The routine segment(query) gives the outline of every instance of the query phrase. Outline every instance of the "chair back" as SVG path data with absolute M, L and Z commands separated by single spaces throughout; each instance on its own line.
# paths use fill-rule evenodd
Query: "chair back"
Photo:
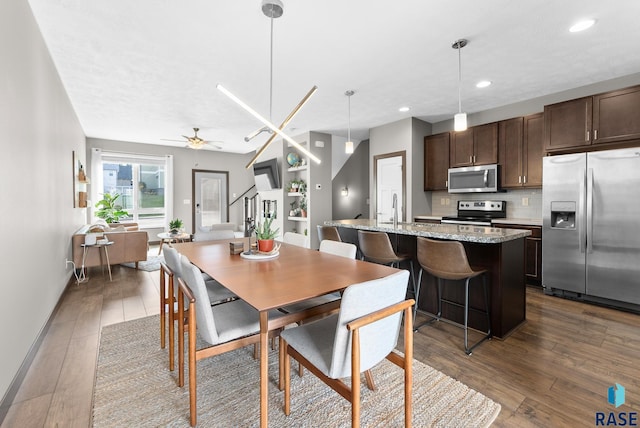
M 218 240 L 231 239 L 235 238 L 234 230 L 228 230 L 222 229 L 224 230 L 213 230 L 206 232 L 199 232 L 193 235 L 193 240 L 197 242 L 205 241 Z
M 283 242 L 301 247 L 308 248 L 308 237 L 302 234 L 291 232 L 285 232 L 283 238 Z
M 187 257 L 183 255 L 181 258 L 182 279 L 191 290 L 195 298 L 196 318 L 197 329 L 202 338 L 211 344 L 218 344 L 219 338 L 211 306 L 205 283 L 200 270 L 189 261 Z
M 177 279 L 182 276 L 181 259 L 180 253 L 175 249 L 167 245 L 163 247 L 163 255 L 165 262 L 167 266 L 173 273 L 177 285 Z
M 393 262 L 398 260 L 388 235 L 383 232 L 377 232 L 358 230 L 358 238 L 360 249 L 365 259 L 378 263 L 384 264 Z
M 344 257 L 352 259 L 356 258 L 357 247 L 353 244 L 349 243 L 330 240 L 324 240 L 320 241 L 319 251 L 322 252 Z
M 332 358 L 328 376 L 332 378 L 343 378 L 351 375 L 351 333 L 346 326 L 349 322 L 361 317 L 405 300 L 409 271 L 403 270 L 386 277 L 351 285 L 345 289 L 342 298 L 334 342 Z M 360 330 L 360 339 L 361 371 L 366 371 L 381 361 L 396 347 L 402 318 L 402 311 L 363 327 Z
M 455 280 L 462 279 L 475 275 L 469 264 L 464 246 L 459 241 L 440 241 L 422 237 L 417 237 L 417 258 L 422 268 L 434 276 L 444 279 Z
M 320 242 L 324 240 L 328 240 L 341 242 L 342 241 L 337 228 L 338 227 L 332 226 L 317 225 L 318 239 Z

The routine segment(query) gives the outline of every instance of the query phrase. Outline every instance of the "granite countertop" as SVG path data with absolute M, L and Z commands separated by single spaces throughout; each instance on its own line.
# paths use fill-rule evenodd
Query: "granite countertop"
M 431 238 L 453 240 L 478 243 L 500 243 L 526 237 L 532 234 L 529 230 L 517 229 L 497 228 L 469 225 L 443 224 L 415 223 L 398 223 L 397 228 L 394 228 L 392 222 L 379 222 L 375 220 L 367 219 L 351 219 L 349 220 L 331 220 L 323 222 L 325 225 L 357 229 L 426 237 Z

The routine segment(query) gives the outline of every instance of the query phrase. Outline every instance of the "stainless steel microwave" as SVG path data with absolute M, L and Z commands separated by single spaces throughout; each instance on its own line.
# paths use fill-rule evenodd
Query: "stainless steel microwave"
M 498 164 L 492 164 L 490 165 L 483 165 L 467 167 L 452 168 L 448 169 L 448 193 L 455 193 L 498 192 Z

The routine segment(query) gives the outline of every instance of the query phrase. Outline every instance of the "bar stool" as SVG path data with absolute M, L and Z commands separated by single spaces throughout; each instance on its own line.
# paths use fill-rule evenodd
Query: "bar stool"
M 378 232 L 358 230 L 358 234 L 359 248 L 363 256 L 363 260 L 399 268 L 400 264 L 409 261 L 410 271 L 410 279 L 412 286 L 412 292 L 416 302 L 413 311 L 413 318 L 415 319 L 417 308 L 417 300 L 416 285 L 414 273 L 413 261 L 410 254 L 397 254 L 393 248 L 388 234 L 383 232 Z
M 486 283 L 486 269 L 473 269 L 469 264 L 464 246 L 459 241 L 439 241 L 426 238 L 417 237 L 417 257 L 421 268 L 418 276 L 416 298 L 416 307 L 421 283 L 423 270 L 425 270 L 436 278 L 438 289 L 438 311 L 435 318 L 414 328 L 414 332 L 424 325 L 441 320 L 443 302 L 457 306 L 462 307 L 459 303 L 442 298 L 442 280 L 465 280 L 464 326 L 464 346 L 466 355 L 471 355 L 473 349 L 485 340 L 491 338 L 490 305 Z M 469 310 L 474 310 L 486 314 L 488 330 L 483 338 L 470 347 L 468 345 L 468 320 Z M 483 284 L 485 303 L 485 311 L 480 310 L 469 306 L 469 284 L 471 279 L 481 275 Z
M 342 242 L 342 240 L 339 234 L 337 227 L 333 226 L 329 226 L 317 225 L 318 238 L 318 242 L 322 242 L 324 240 L 328 240 Z

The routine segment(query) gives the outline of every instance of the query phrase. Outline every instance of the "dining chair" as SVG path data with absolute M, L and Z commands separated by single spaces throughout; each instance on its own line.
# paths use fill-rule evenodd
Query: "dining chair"
M 324 240 L 329 240 L 341 242 L 342 240 L 339 234 L 337 227 L 333 226 L 317 225 L 318 239 L 320 243 Z
M 404 370 L 405 416 L 405 426 L 410 428 L 412 416 L 412 382 L 413 336 L 411 308 L 414 303 L 413 299 L 405 300 L 409 273 L 403 270 L 386 277 L 351 285 L 344 290 L 341 306 L 338 314 L 285 330 L 280 334 L 280 342 L 285 356 L 284 365 L 284 413 L 290 415 L 290 357 L 294 358 L 335 391 L 352 403 L 352 427 L 360 427 L 360 381 L 361 373 L 379 364 L 385 358 Z M 404 314 L 404 355 L 395 351 Z M 340 379 L 351 377 L 351 388 Z
M 293 232 L 286 232 L 283 236 L 283 242 L 301 247 L 308 248 L 309 244 L 308 236 L 301 234 Z
M 358 230 L 358 239 L 360 250 L 363 256 L 363 260 L 399 268 L 401 263 L 409 262 L 411 291 L 414 297 L 416 296 L 416 286 L 413 262 L 411 255 L 402 253 L 396 253 L 393 247 L 390 239 L 387 233 L 361 230 Z M 413 316 L 415 321 L 415 315 L 418 307 L 415 307 Z
M 178 299 L 178 331 L 188 331 L 188 364 L 190 411 L 190 425 L 195 427 L 197 420 L 197 383 L 196 362 L 207 358 L 234 350 L 253 344 L 258 344 L 260 339 L 259 333 L 260 329 L 259 312 L 242 300 L 238 299 L 224 304 L 210 306 L 208 291 L 199 269 L 190 262 L 187 257 L 183 256 L 181 261 L 182 277 L 178 279 L 179 288 Z M 184 334 L 180 334 L 178 340 L 178 364 L 179 368 L 178 383 L 180 387 L 184 387 Z M 204 347 L 196 350 L 196 337 L 200 337 L 208 344 Z M 269 311 L 269 319 L 274 320 L 283 315 L 280 311 Z M 271 337 L 278 335 L 281 329 L 277 329 L 270 332 Z
M 193 235 L 193 241 L 198 242 L 216 240 L 231 239 L 235 239 L 235 234 L 233 230 L 221 229 L 223 230 L 213 230 L 205 232 L 199 231 Z
M 486 269 L 470 267 L 465 248 L 460 241 L 441 241 L 417 236 L 417 257 L 421 267 L 417 281 L 416 300 L 418 299 L 423 270 L 434 276 L 437 282 L 438 311 L 434 318 L 416 327 L 415 332 L 422 326 L 442 319 L 442 302 L 464 308 L 464 323 L 462 327 L 464 331 L 464 350 L 467 355 L 471 355 L 473 349 L 492 336 L 491 329 L 490 304 L 486 280 Z M 482 338 L 470 347 L 468 343 L 468 320 L 470 309 L 486 315 L 487 329 Z M 459 281 L 464 280 L 465 285 L 464 296 L 464 306 L 459 303 L 443 298 L 443 280 Z M 478 276 L 482 278 L 485 303 L 485 311 L 469 306 L 469 294 L 470 280 Z
M 165 262 L 161 263 L 160 276 L 160 317 L 161 339 L 161 348 L 165 349 L 165 326 L 166 320 L 168 317 L 169 360 L 169 368 L 172 372 L 174 368 L 174 332 L 177 310 L 175 303 L 178 295 L 177 283 L 177 279 L 182 276 L 181 254 L 174 248 L 167 246 L 164 250 L 164 256 Z M 210 304 L 212 305 L 224 303 L 237 298 L 237 296 L 219 283 L 201 272 L 200 273 L 203 278 Z

